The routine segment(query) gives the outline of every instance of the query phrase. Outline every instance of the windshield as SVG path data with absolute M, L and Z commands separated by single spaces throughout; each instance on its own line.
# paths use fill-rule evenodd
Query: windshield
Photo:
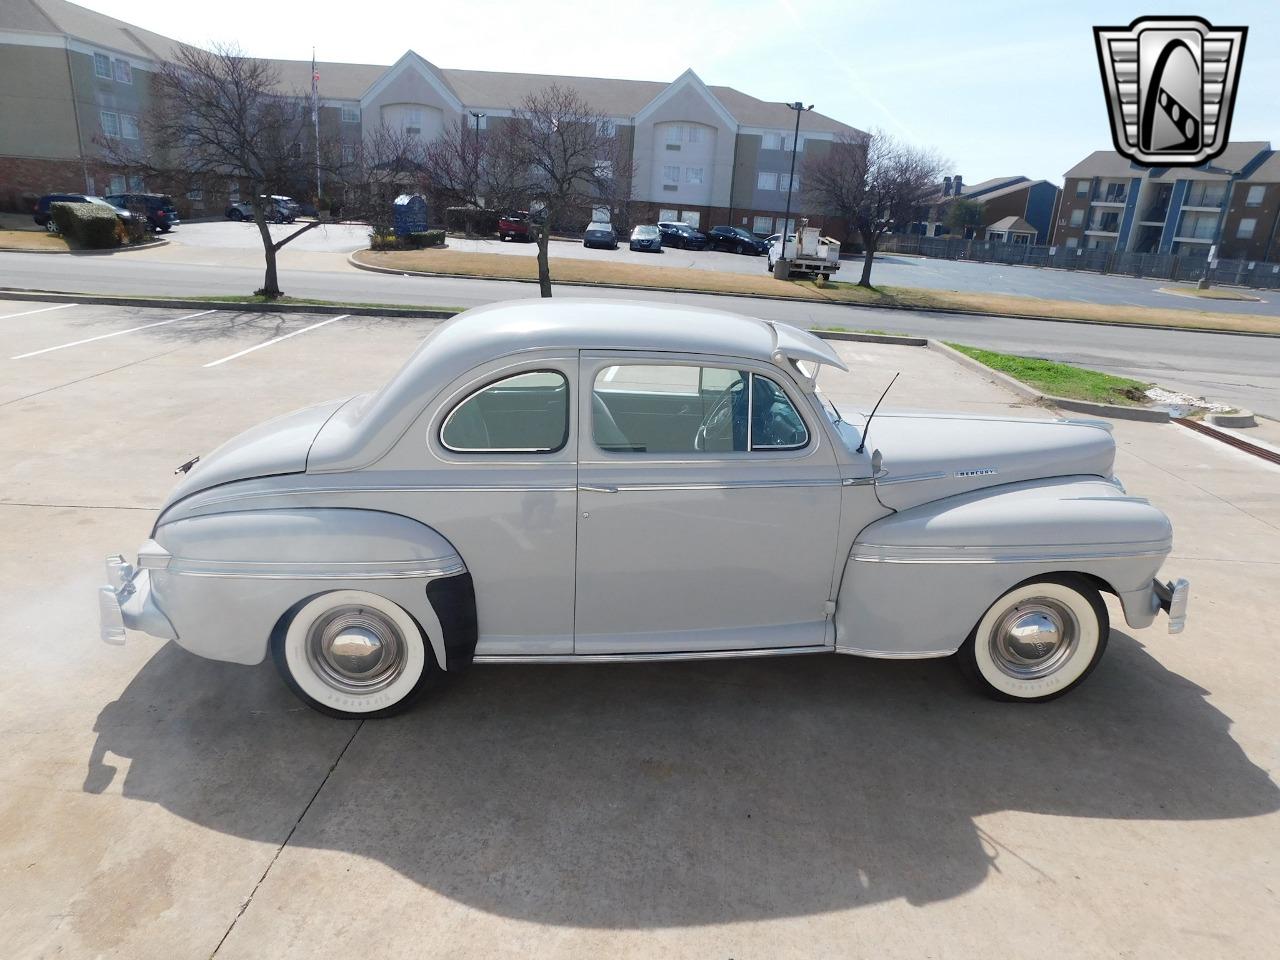
M 635 228 L 634 236 L 642 238 L 647 238 L 655 236 L 658 232 L 657 228 L 652 226 L 639 226 Z

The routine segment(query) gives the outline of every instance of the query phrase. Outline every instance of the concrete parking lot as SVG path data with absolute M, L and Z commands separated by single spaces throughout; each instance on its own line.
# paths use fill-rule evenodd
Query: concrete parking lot
M 1167 573 L 1192 579 L 1191 619 L 1184 635 L 1128 630 L 1118 616 L 1107 657 L 1086 685 L 1065 699 L 1034 708 L 991 703 L 969 691 L 948 661 L 885 662 L 836 657 L 604 667 L 479 667 L 403 718 L 361 722 L 333 721 L 299 705 L 267 664 L 251 668 L 201 661 L 175 646 L 132 634 L 123 650 L 98 642 L 95 595 L 104 556 L 141 543 L 178 465 L 270 415 L 381 385 L 433 325 L 428 320 L 137 309 L 0 301 L 0 529 L 4 530 L 0 624 L 15 653 L 0 680 L 0 955 L 7 957 L 262 958 L 471 956 L 768 957 L 1272 957 L 1280 928 L 1279 714 L 1267 621 L 1280 587 L 1280 469 L 1172 425 L 1116 423 L 1119 476 L 1170 514 L 1177 534 Z M 822 374 L 836 403 L 868 407 L 895 370 L 905 371 L 887 404 L 1040 415 L 991 382 L 920 348 L 841 343 L 851 374 Z

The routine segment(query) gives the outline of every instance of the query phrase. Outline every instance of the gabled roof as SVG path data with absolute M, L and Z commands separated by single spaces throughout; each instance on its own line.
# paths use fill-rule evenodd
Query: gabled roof
M 1038 234 L 1037 229 L 1024 219 L 1017 216 L 1008 216 L 986 227 L 986 231 Z
M 1237 174 L 1248 175 L 1265 164 L 1266 156 L 1272 149 L 1268 141 L 1240 141 L 1230 143 L 1221 155 L 1208 163 L 1195 167 L 1165 167 L 1149 168 L 1140 166 L 1111 150 L 1095 151 L 1064 174 L 1065 178 L 1140 178 L 1158 182 L 1172 182 L 1180 179 L 1216 181 L 1225 180 Z

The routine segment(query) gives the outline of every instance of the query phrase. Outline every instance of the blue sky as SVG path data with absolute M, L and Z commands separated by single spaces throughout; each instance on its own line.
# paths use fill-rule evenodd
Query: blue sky
M 1196 14 L 1218 24 L 1250 27 L 1231 139 L 1270 140 L 1280 147 L 1280 2 L 1205 3 L 1173 7 L 1109 2 L 896 2 L 853 0 L 801 4 L 788 0 L 627 0 L 623 3 L 471 0 L 363 0 L 359 5 L 221 0 L 215 6 L 168 0 L 82 0 L 83 5 L 191 43 L 234 40 L 253 55 L 307 59 L 314 42 L 320 59 L 391 64 L 409 46 L 439 66 L 671 80 L 690 66 L 709 84 L 731 85 L 764 99 L 813 102 L 818 110 L 863 129 L 879 128 L 938 150 L 969 183 L 1014 173 L 1060 182 L 1063 172 L 1092 150 L 1111 147 L 1093 41 L 1091 26 L 1123 24 L 1142 14 Z M 831 12 L 815 24 L 810 10 Z

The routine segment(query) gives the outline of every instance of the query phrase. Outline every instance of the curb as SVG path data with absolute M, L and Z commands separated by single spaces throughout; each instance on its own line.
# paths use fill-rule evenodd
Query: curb
M 1020 395 L 1037 403 L 1075 412 L 1081 412 L 1114 419 L 1123 419 L 1166 424 L 1172 420 L 1168 411 L 1129 407 L 1064 398 L 1045 394 L 950 347 L 936 340 L 928 340 L 928 348 L 938 352 L 969 369 L 982 374 Z
M 554 285 L 676 293 L 699 296 L 712 296 L 794 303 L 820 304 L 857 309 L 890 310 L 929 315 L 978 317 L 1068 323 L 1124 329 L 1137 329 L 1280 339 L 1280 334 L 1254 331 L 1237 331 L 1202 327 L 1144 323 L 1117 323 L 1108 321 L 1021 314 L 994 313 L 955 308 L 906 306 L 871 303 L 856 303 L 823 298 L 775 296 L 764 294 L 693 290 L 684 288 L 626 285 L 552 279 Z M 347 256 L 348 264 L 357 269 L 388 275 L 537 284 L 536 279 L 404 270 L 376 266 L 355 260 L 355 251 Z
M 862 342 L 872 342 L 921 347 L 928 347 L 930 343 L 929 339 L 902 335 L 861 333 L 849 331 L 825 331 L 809 328 L 808 332 L 823 339 Z
M 157 238 L 143 244 L 96 250 L 63 250 L 31 249 L 16 247 L 0 247 L 0 252 L 29 253 L 43 255 L 95 256 L 111 255 L 161 247 L 170 243 L 169 239 Z
M 1211 425 L 1226 428 L 1256 427 L 1257 423 L 1255 416 L 1251 411 L 1241 409 L 1233 413 L 1209 413 L 1206 418 Z
M 247 313 L 301 313 L 321 315 L 380 316 L 414 318 L 448 319 L 463 311 L 432 308 L 386 308 L 325 305 L 258 303 L 243 303 L 232 301 L 202 300 L 189 300 L 178 298 L 152 298 L 23 290 L 0 287 L 0 298 L 31 302 L 56 302 L 97 305 L 152 307 L 178 309 L 222 309 Z

